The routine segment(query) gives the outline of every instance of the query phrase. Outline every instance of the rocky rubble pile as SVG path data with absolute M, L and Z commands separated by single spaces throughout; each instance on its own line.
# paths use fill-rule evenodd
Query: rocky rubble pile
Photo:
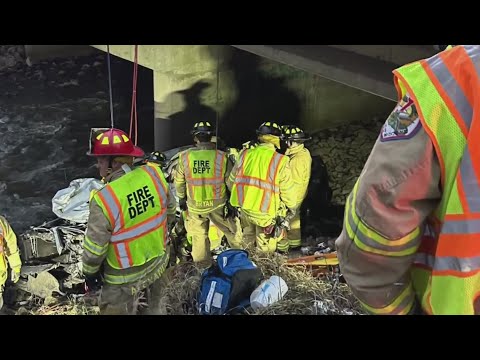
M 9 68 L 16 66 L 19 63 L 25 63 L 25 53 L 23 45 L 0 45 L 0 71 Z
M 373 120 L 373 121 L 350 124 L 323 130 L 313 134 L 311 143 L 307 144 L 313 156 L 317 155 L 321 156 L 327 167 L 329 173 L 330 185 L 333 191 L 333 195 L 332 202 L 339 204 L 344 204 L 348 195 L 351 191 L 358 177 L 361 172 L 375 142 L 379 135 L 383 122 L 379 120 Z

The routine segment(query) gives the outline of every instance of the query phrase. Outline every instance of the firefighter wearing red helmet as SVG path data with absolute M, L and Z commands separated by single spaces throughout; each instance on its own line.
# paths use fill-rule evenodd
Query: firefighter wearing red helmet
M 91 197 L 88 226 L 85 238 L 82 260 L 87 289 L 94 291 L 101 290 L 99 305 L 101 314 L 135 314 L 134 301 L 135 294 L 151 286 L 162 276 L 169 260 L 169 253 L 166 248 L 167 232 L 167 221 L 174 219 L 175 208 L 171 204 L 168 185 L 160 168 L 148 164 L 132 169 L 133 159 L 144 155 L 143 150 L 133 144 L 127 134 L 120 130 L 111 128 L 95 134 L 88 155 L 96 157 L 100 175 L 104 178 L 105 186 Z

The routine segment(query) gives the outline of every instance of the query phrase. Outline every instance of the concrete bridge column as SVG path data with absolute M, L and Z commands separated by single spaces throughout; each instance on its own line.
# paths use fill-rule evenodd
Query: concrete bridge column
M 203 120 L 215 121 L 217 114 L 221 117 L 224 111 L 235 98 L 236 90 L 232 83 L 232 73 L 228 66 L 229 55 L 233 49 L 229 46 L 201 45 L 138 45 L 138 61 L 140 65 L 152 69 L 154 74 L 155 132 L 155 148 L 160 151 L 178 146 L 186 145 L 192 142 L 189 130 L 195 122 Z M 134 45 L 110 45 L 111 54 L 130 61 L 134 60 Z M 96 48 L 106 52 L 106 45 L 91 45 Z
M 235 88 L 232 84 L 232 74 L 227 64 L 230 48 L 225 46 L 178 46 L 170 52 L 164 52 L 165 59 L 158 62 L 154 74 L 155 128 L 155 148 L 160 151 L 174 147 L 187 145 L 192 143 L 190 130 L 196 121 L 208 121 L 215 124 L 235 98 Z M 175 57 L 177 61 L 171 61 L 170 57 Z M 163 68 L 162 63 L 169 64 Z

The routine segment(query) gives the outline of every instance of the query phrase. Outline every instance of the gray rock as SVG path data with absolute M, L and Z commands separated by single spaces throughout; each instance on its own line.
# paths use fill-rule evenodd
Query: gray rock
M 328 169 L 330 177 L 330 184 L 333 194 L 333 201 L 340 204 L 344 204 L 346 198 L 353 188 L 357 178 L 360 174 L 375 142 L 378 136 L 378 130 L 372 127 L 372 121 L 365 121 L 363 122 L 320 131 L 313 135 L 311 150 L 313 156 L 321 156 L 325 163 Z

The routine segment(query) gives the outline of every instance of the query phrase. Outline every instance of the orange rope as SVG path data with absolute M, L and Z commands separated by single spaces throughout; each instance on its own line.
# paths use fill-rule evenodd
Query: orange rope
M 136 102 L 137 87 L 138 77 L 138 45 L 135 45 L 134 56 L 134 62 L 133 81 L 132 102 L 131 115 L 129 138 L 132 139 L 132 131 L 134 126 L 135 135 L 134 144 L 137 145 L 138 133 L 138 120 Z

